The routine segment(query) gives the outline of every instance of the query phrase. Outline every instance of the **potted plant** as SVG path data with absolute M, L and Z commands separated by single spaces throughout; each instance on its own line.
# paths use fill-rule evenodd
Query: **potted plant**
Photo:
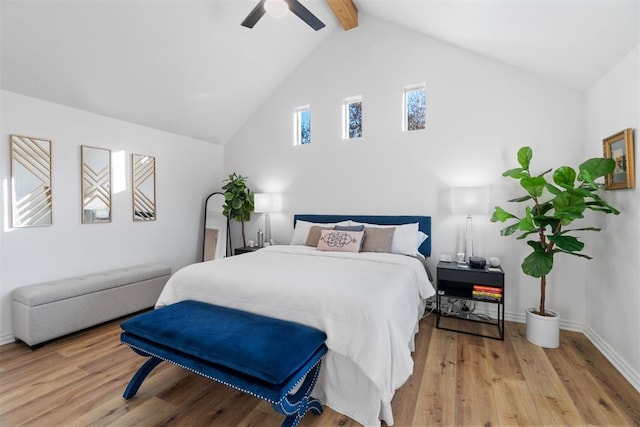
M 523 216 L 517 216 L 496 205 L 491 222 L 514 220 L 512 224 L 501 230 L 501 236 L 508 236 L 518 232 L 522 233 L 516 239 L 525 240 L 533 251 L 523 259 L 521 267 L 524 274 L 540 279 L 540 297 L 539 308 L 527 310 L 527 339 L 537 345 L 552 348 L 559 346 L 559 315 L 545 307 L 547 276 L 553 269 L 555 254 L 566 254 L 588 259 L 592 258 L 583 253 L 584 243 L 574 236 L 575 232 L 592 231 L 601 231 L 596 227 L 565 228 L 575 220 L 583 218 L 584 213 L 587 209 L 606 214 L 619 214 L 618 210 L 606 203 L 597 193 L 598 187 L 595 180 L 614 171 L 615 163 L 612 159 L 598 158 L 591 158 L 579 165 L 578 172 L 568 166 L 561 166 L 552 173 L 552 184 L 544 177 L 553 170 L 547 170 L 538 175 L 533 175 L 529 169 L 533 154 L 531 147 L 521 147 L 518 152 L 517 156 L 520 167 L 504 171 L 503 176 L 518 180 L 526 194 L 508 202 L 526 203 Z M 546 327 L 551 328 L 551 337 L 544 337 Z
M 224 191 L 225 202 L 223 206 L 223 214 L 228 218 L 233 219 L 241 223 L 242 238 L 243 246 L 246 246 L 245 229 L 244 222 L 250 220 L 250 216 L 254 209 L 254 194 L 248 187 L 246 182 L 247 178 L 234 172 L 228 178 L 223 181 L 227 183 L 221 187 Z

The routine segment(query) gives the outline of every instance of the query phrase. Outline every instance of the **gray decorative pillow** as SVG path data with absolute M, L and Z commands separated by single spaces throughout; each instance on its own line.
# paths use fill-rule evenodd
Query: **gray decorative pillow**
M 364 230 L 364 224 L 359 224 L 361 225 L 351 225 L 347 226 L 341 225 L 337 225 L 333 228 L 336 230 L 345 231 L 354 231 L 358 232 Z
M 364 227 L 364 240 L 362 248 L 362 252 L 372 252 L 391 253 L 393 238 L 395 231 L 395 227 L 381 228 Z
M 310 227 L 305 244 L 307 246 L 317 247 L 321 234 L 322 230 L 332 230 L 334 227 L 323 227 L 314 225 Z

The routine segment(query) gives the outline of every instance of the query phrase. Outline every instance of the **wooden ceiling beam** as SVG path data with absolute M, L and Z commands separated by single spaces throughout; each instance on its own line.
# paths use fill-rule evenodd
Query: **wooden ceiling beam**
M 358 26 L 358 13 L 356 8 L 352 0 L 326 0 L 326 1 L 341 24 L 345 30 L 349 30 Z

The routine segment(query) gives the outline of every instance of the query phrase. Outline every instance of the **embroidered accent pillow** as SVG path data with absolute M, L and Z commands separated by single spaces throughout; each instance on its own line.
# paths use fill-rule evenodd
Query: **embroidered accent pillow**
M 364 227 L 364 240 L 362 248 L 362 252 L 370 252 L 391 253 L 392 244 L 395 232 L 395 227 L 383 228 Z
M 310 227 L 305 244 L 307 246 L 317 247 L 319 240 L 321 236 L 321 231 L 326 230 L 332 230 L 332 227 L 323 227 L 314 225 Z
M 354 232 L 356 231 L 326 230 L 322 230 L 317 249 L 323 251 L 360 252 L 364 235 L 364 231 Z

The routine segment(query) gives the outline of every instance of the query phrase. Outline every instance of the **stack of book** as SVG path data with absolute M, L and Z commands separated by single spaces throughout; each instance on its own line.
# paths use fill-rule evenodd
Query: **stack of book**
M 487 286 L 474 284 L 472 294 L 473 298 L 481 300 L 490 301 L 501 301 L 503 289 L 499 287 Z

